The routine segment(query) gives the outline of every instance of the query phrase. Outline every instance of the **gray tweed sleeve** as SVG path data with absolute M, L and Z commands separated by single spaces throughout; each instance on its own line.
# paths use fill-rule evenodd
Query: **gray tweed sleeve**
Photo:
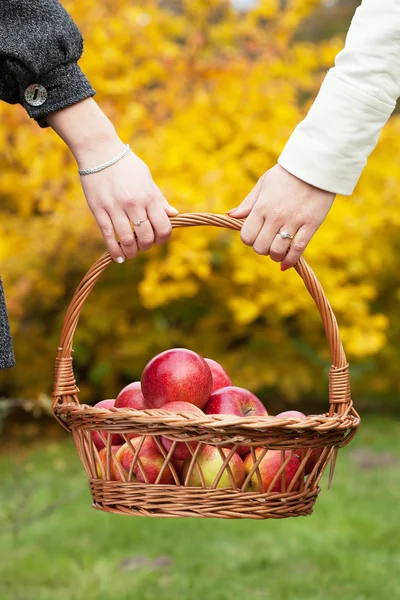
M 21 103 L 32 118 L 36 119 L 40 126 L 44 127 L 48 126 L 46 119 L 49 114 L 94 95 L 94 90 L 77 63 L 83 52 L 83 41 L 81 33 L 72 19 L 57 0 L 0 0 L 0 99 L 12 104 Z M 47 90 L 47 100 L 41 106 L 32 106 L 26 101 L 25 94 L 27 87 L 32 84 L 39 84 Z
M 0 369 L 4 369 L 12 367 L 15 365 L 15 361 L 9 325 L 2 282 L 0 277 Z

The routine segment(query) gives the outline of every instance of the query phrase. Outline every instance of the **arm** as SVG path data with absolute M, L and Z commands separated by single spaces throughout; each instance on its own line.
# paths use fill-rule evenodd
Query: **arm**
M 154 243 L 165 243 L 171 234 L 170 216 L 176 215 L 178 211 L 171 207 L 154 181 L 146 164 L 135 153 L 131 152 L 112 166 L 95 174 L 81 177 L 82 186 L 89 206 L 100 228 L 111 255 L 116 262 L 123 262 L 125 258 L 134 258 L 138 251 L 150 250 Z M 70 148 L 80 169 L 90 168 L 104 163 L 121 153 L 125 147 L 112 124 L 93 99 L 89 98 L 83 101 L 48 115 L 49 124 Z M 131 223 L 142 221 L 133 232 Z M 115 232 L 119 235 L 121 247 L 117 244 Z
M 92 98 L 95 92 L 77 64 L 83 49 L 83 41 L 79 30 L 57 0 L 0 0 L 0 99 L 13 104 L 20 103 L 42 127 L 51 126 L 70 148 L 81 169 L 99 165 L 120 153 L 123 146 L 113 126 Z M 107 170 L 82 178 L 82 185 L 89 205 L 99 225 L 111 255 L 116 262 L 135 256 L 138 250 L 147 250 L 156 242 L 165 242 L 170 235 L 171 227 L 168 217 L 178 212 L 170 206 L 154 182 L 146 165 L 132 152 Z M 0 369 L 12 367 L 15 363 L 2 284 L 0 278 Z M 130 222 L 145 219 L 134 234 Z M 26 88 L 35 83 L 35 93 L 30 95 Z M 117 244 L 115 232 L 119 235 L 121 246 Z
M 335 67 L 328 72 L 318 95 L 305 120 L 298 125 L 285 147 L 279 159 L 279 164 L 292 174 L 313 185 L 332 192 L 348 195 L 352 193 L 370 154 L 376 145 L 381 131 L 394 109 L 400 93 L 400 2 L 396 0 L 363 0 L 362 5 L 357 9 L 347 36 L 344 50 L 336 56 Z
M 21 103 L 27 111 L 42 127 L 51 126 L 70 148 L 80 168 L 85 169 L 103 164 L 119 154 L 124 147 L 112 124 L 91 97 L 95 92 L 77 64 L 83 50 L 83 41 L 79 29 L 57 0 L 0 0 L 0 98 L 10 103 Z M 148 250 L 153 244 L 165 242 L 171 233 L 171 226 L 168 217 L 178 212 L 170 206 L 153 180 L 147 165 L 131 152 L 117 163 L 103 171 L 82 178 L 82 186 L 90 208 L 99 226 L 112 257 L 118 262 L 123 262 L 125 258 L 133 258 L 140 251 Z M 138 220 L 143 221 L 134 233 L 131 224 Z M 117 244 L 116 232 L 122 245 Z
M 351 194 L 371 152 L 377 143 L 380 132 L 393 110 L 400 91 L 400 2 L 396 0 L 363 0 L 354 17 L 347 36 L 345 47 L 336 58 L 335 67 L 328 72 L 320 91 L 306 118 L 297 127 L 287 143 L 276 165 L 262 177 L 250 194 L 238 208 L 229 212 L 232 216 L 240 218 L 249 216 L 242 230 L 242 240 L 260 254 L 270 254 L 272 259 L 281 262 L 282 271 L 294 265 L 325 218 L 333 202 L 336 193 Z M 297 237 L 291 246 L 278 233 L 283 229 Z
M 31 117 L 36 119 L 42 127 L 48 126 L 47 119 L 48 114 L 92 96 L 95 92 L 77 64 L 83 50 L 83 40 L 78 28 L 57 0 L 1 0 L 0 5 L 0 99 L 10 103 L 21 103 Z M 27 94 L 27 87 L 32 84 L 39 84 L 45 90 L 46 100 L 42 95 L 34 104 Z

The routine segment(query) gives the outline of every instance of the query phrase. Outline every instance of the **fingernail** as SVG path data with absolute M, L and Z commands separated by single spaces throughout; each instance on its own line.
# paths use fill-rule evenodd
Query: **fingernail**
M 282 272 L 287 270 L 289 267 L 288 265 L 283 265 L 281 264 L 280 268 Z
M 236 209 L 238 208 L 233 208 L 226 212 L 227 215 L 228 213 L 228 215 L 238 210 Z
M 179 214 L 179 210 L 178 210 L 174 207 L 170 205 L 169 204 L 170 209 L 176 213 L 174 214 Z
M 126 260 L 122 257 L 119 257 L 115 259 L 116 262 L 120 264 L 121 264 Z

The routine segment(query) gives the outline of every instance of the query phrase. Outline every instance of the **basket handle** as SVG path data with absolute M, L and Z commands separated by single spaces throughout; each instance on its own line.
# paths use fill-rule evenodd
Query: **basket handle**
M 330 415 L 337 413 L 341 415 L 347 413 L 352 409 L 348 365 L 342 344 L 336 319 L 328 300 L 321 286 L 313 272 L 304 259 L 300 258 L 294 268 L 302 278 L 307 289 L 316 304 L 322 319 L 329 345 L 332 358 L 332 365 L 329 376 L 329 387 Z M 75 292 L 65 317 L 56 361 L 55 380 L 53 395 L 53 411 L 58 404 L 74 403 L 79 404 L 77 394 L 79 390 L 74 377 L 72 361 L 72 351 L 73 338 L 83 305 L 100 276 L 113 261 L 110 255 L 107 251 L 98 259 L 85 275 Z M 213 226 L 240 231 L 245 220 L 222 215 L 203 213 L 189 213 L 170 218 L 173 229 L 185 227 L 202 226 Z

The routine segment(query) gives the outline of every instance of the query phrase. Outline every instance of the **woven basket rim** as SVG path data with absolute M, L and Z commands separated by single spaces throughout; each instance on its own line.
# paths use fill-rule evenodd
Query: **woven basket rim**
M 70 402 L 58 406 L 53 410 L 60 417 L 79 421 L 83 417 L 85 422 L 84 429 L 90 430 L 103 429 L 107 430 L 107 426 L 120 426 L 130 424 L 158 426 L 164 425 L 179 429 L 200 428 L 205 431 L 210 430 L 214 432 L 219 429 L 226 431 L 238 429 L 247 430 L 249 435 L 253 429 L 258 432 L 275 430 L 304 431 L 312 430 L 321 433 L 335 429 L 357 429 L 360 422 L 359 415 L 351 413 L 340 415 L 336 413 L 331 417 L 328 413 L 317 415 L 309 415 L 304 419 L 289 417 L 277 417 L 272 415 L 262 416 L 251 416 L 241 417 L 227 414 L 205 415 L 199 416 L 193 413 L 180 411 L 175 413 L 161 409 L 154 409 L 138 410 L 131 408 L 107 408 L 92 406 L 84 404 L 77 404 Z

